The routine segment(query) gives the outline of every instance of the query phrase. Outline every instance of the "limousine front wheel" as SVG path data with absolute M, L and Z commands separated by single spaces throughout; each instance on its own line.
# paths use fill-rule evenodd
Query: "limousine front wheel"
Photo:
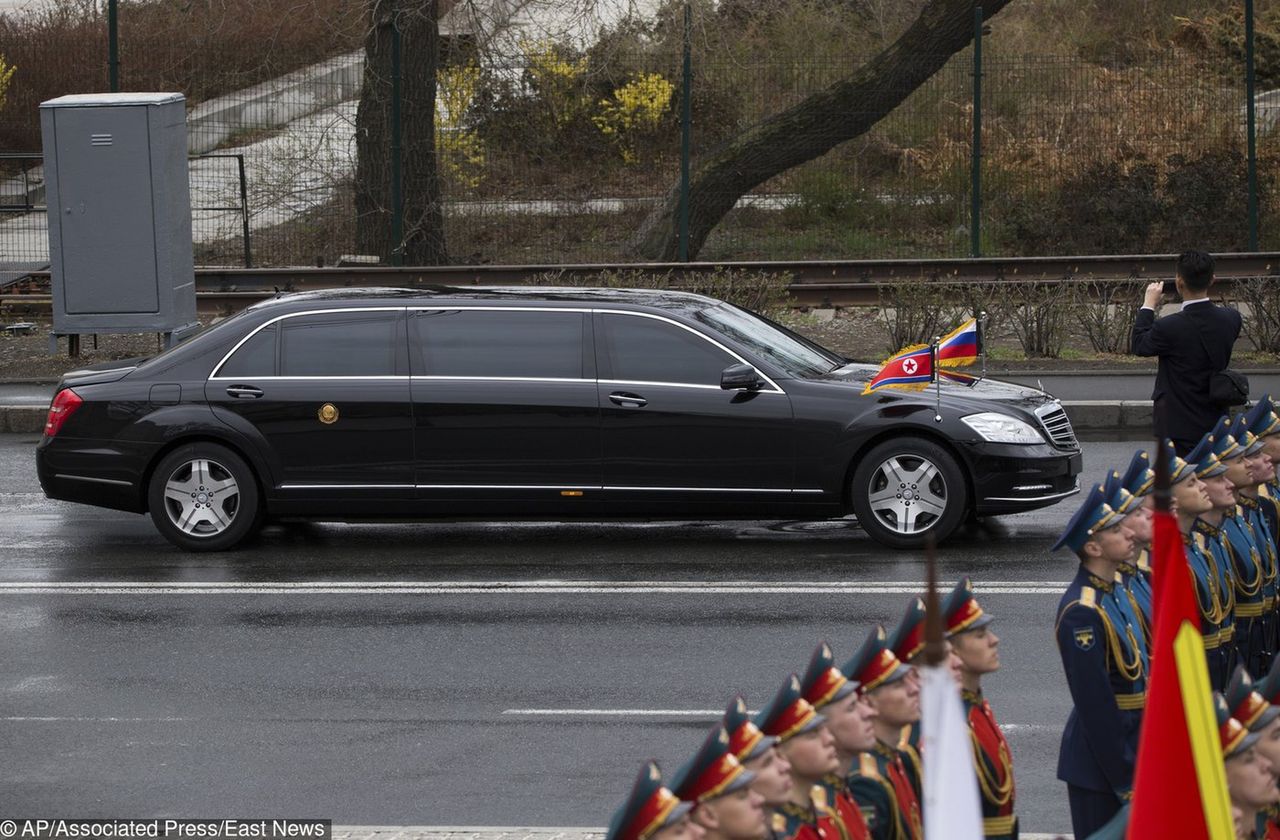
M 149 510 L 156 527 L 169 541 L 182 548 L 193 551 L 216 551 L 232 547 L 250 534 L 258 523 L 260 506 L 258 489 L 251 470 L 242 458 L 228 448 L 213 443 L 202 442 L 182 446 L 168 454 L 157 466 L 152 475 L 148 491 Z
M 879 542 L 897 548 L 921 547 L 930 535 L 939 542 L 949 536 L 962 521 L 967 505 L 967 488 L 961 468 L 953 456 L 941 446 L 927 439 L 907 437 L 883 442 L 862 457 L 852 477 L 851 498 L 859 523 L 868 534 Z

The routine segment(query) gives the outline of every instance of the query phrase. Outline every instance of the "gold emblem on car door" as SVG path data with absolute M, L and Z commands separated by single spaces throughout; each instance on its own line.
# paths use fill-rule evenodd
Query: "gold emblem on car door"
M 325 424 L 333 424 L 339 419 L 339 412 L 337 407 L 330 403 L 325 403 L 318 411 L 318 419 Z

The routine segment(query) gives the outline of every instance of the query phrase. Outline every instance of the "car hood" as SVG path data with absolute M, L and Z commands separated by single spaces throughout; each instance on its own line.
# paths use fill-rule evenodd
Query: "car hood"
M 884 389 L 878 393 L 891 397 L 934 400 L 936 389 L 940 391 L 942 406 L 962 411 L 991 409 L 994 405 L 1003 408 L 1012 408 L 1031 413 L 1046 403 L 1053 401 L 1053 397 L 1046 392 L 1022 385 L 988 378 L 978 379 L 964 384 L 943 378 L 940 388 L 935 384 L 922 391 L 908 391 L 900 389 Z M 829 383 L 838 386 L 856 386 L 860 390 L 880 371 L 880 366 L 851 363 L 812 381 Z M 971 375 L 978 376 L 975 370 Z

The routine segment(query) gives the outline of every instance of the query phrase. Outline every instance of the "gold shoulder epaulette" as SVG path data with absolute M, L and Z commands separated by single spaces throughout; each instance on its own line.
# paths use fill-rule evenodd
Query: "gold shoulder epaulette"
M 1204 534 L 1199 531 L 1195 531 L 1193 535 L 1194 540 L 1198 549 L 1203 552 L 1206 548 L 1206 544 Z
M 1092 586 L 1083 586 L 1081 592 L 1079 600 L 1082 605 L 1092 608 L 1096 607 L 1097 602 L 1096 591 Z
M 877 763 L 873 755 L 867 752 L 863 752 L 860 756 L 859 770 L 861 775 L 865 777 L 875 779 L 879 778 L 879 772 Z

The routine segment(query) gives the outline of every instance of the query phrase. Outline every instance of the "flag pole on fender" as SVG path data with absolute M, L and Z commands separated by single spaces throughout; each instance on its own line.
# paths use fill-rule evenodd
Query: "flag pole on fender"
M 932 381 L 935 386 L 935 422 L 942 422 L 942 417 L 940 409 L 941 405 L 941 377 L 939 373 L 938 361 L 940 337 L 935 335 L 930 350 L 930 354 L 931 362 L 930 366 Z
M 986 311 L 979 311 L 977 321 L 977 340 L 981 364 L 981 378 L 985 380 L 986 372 L 985 330 L 986 321 L 988 316 Z

